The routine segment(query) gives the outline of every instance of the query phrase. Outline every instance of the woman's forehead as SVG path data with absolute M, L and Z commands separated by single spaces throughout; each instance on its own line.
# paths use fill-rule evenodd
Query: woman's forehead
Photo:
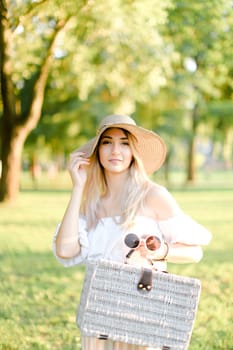
M 124 129 L 118 128 L 110 128 L 106 130 L 105 131 L 102 135 L 102 138 L 106 136 L 113 137 L 127 137 L 127 133 Z

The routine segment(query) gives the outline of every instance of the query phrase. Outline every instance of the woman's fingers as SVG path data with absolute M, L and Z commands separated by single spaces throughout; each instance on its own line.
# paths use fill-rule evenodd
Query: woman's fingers
M 85 153 L 81 152 L 76 152 L 71 154 L 70 159 L 69 167 L 68 167 L 72 180 L 73 184 L 76 185 L 83 186 L 85 183 L 87 178 L 86 165 L 87 167 L 90 163 L 90 159 L 85 157 Z
M 78 169 L 83 165 L 89 165 L 90 161 L 89 158 L 85 158 L 84 156 L 85 154 L 81 152 L 79 152 L 71 154 L 70 161 L 70 163 L 69 168 L 73 168 Z
M 76 160 L 72 160 L 70 163 L 69 168 L 73 169 L 77 169 L 76 170 L 80 168 L 83 165 L 89 165 L 90 163 L 91 162 L 87 159 L 74 159 Z

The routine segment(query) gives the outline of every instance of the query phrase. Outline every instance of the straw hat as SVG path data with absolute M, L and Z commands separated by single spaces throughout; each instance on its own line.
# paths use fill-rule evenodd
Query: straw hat
M 166 146 L 164 142 L 161 137 L 152 131 L 148 130 L 136 125 L 134 120 L 128 116 L 124 115 L 111 115 L 104 118 L 101 122 L 97 131 L 96 137 L 93 138 L 87 143 L 78 149 L 73 152 L 80 151 L 86 153 L 87 158 L 92 155 L 98 143 L 101 136 L 106 129 L 111 128 L 120 128 L 126 130 L 132 134 L 136 139 L 136 147 L 139 153 L 141 159 L 144 165 L 145 171 L 150 174 L 159 169 L 162 165 L 165 159 L 166 155 Z

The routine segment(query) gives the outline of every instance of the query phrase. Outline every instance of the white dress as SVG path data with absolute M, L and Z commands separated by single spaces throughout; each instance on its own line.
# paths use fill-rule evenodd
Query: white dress
M 150 235 L 155 235 L 171 244 L 177 242 L 192 245 L 207 245 L 211 239 L 211 233 L 201 225 L 185 214 L 183 213 L 162 221 L 156 221 L 152 218 L 141 216 L 136 217 L 131 229 L 127 232 L 122 232 L 119 222 L 119 217 L 110 217 L 102 218 L 98 223 L 95 229 L 88 232 L 86 226 L 86 221 L 84 217 L 79 218 L 79 241 L 81 246 L 81 250 L 80 254 L 70 259 L 62 259 L 57 256 L 55 243 L 58 230 L 55 232 L 53 244 L 53 251 L 58 261 L 66 267 L 73 266 L 79 264 L 84 264 L 89 260 L 107 259 L 120 262 L 125 262 L 125 258 L 130 249 L 124 243 L 124 238 L 126 234 L 130 232 L 135 233 L 139 236 Z M 82 350 L 148 350 L 153 348 L 138 346 L 116 342 L 109 340 L 102 340 L 91 337 L 86 337 L 82 336 Z M 159 266 L 158 269 L 165 270 L 166 266 L 164 262 Z

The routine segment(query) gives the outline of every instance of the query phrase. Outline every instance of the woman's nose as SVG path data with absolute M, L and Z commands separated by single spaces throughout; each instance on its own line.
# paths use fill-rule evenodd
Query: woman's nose
M 113 154 L 121 152 L 120 151 L 120 145 L 116 143 L 115 142 L 112 146 L 112 152 Z

